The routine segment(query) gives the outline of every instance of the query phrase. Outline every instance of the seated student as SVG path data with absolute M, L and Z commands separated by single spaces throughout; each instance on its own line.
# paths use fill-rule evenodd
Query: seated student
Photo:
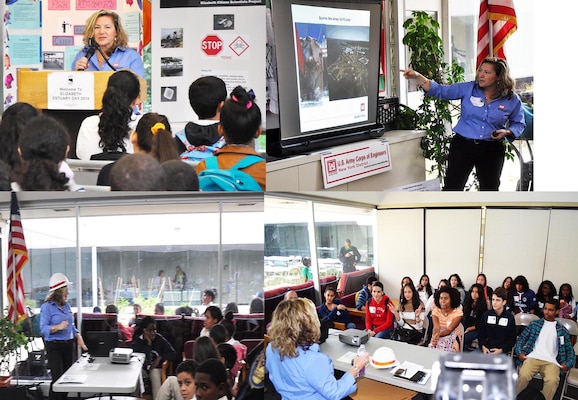
M 237 363 L 240 369 L 242 366 L 242 361 L 246 359 L 247 355 L 247 346 L 241 343 L 234 338 L 235 330 L 235 325 L 233 322 L 233 312 L 226 312 L 224 318 L 218 323 L 224 327 L 226 332 L 225 343 L 230 344 L 235 349 L 237 356 Z M 236 376 L 237 369 L 234 372 L 234 376 Z
M 217 143 L 222 138 L 218 130 L 218 125 L 220 118 L 220 113 L 227 96 L 227 92 L 225 84 L 220 78 L 213 76 L 204 76 L 194 81 L 189 88 L 189 101 L 192 108 L 199 119 L 197 122 L 190 122 L 186 124 L 183 132 L 187 141 L 193 146 L 212 146 Z M 188 150 L 182 139 L 181 132 L 177 132 L 174 139 L 179 154 L 186 152 Z M 197 161 L 205 157 L 200 153 Z
M 124 326 L 120 321 L 117 322 L 118 328 L 119 339 L 125 341 L 130 342 L 132 341 L 133 331 L 134 331 L 132 328 Z M 116 314 L 118 315 L 118 308 L 115 304 L 110 304 L 106 306 L 105 313 Z
M 221 356 L 215 343 L 210 337 L 203 336 L 195 339 L 195 345 L 193 349 L 193 359 L 200 363 L 210 358 L 216 358 L 221 360 Z
M 165 191 L 165 183 L 164 172 L 161 166 L 157 160 L 150 156 L 145 154 L 130 154 L 117 161 L 111 170 L 110 181 L 111 191 Z
M 433 291 L 432 286 L 431 286 L 429 277 L 427 274 L 423 274 L 420 278 L 419 284 L 417 285 L 416 289 L 418 292 L 420 299 L 424 305 L 426 304 L 429 298 L 433 295 Z
M 215 325 L 219 323 L 223 318 L 221 310 L 216 306 L 208 306 L 205 310 L 203 314 L 205 316 L 204 325 L 200 333 L 201 337 L 210 335 L 210 329 Z
M 1 117 L 0 124 L 0 160 L 6 163 L 9 171 L 17 168 L 21 160 L 18 150 L 18 144 L 20 135 L 23 130 L 25 124 L 31 119 L 40 114 L 39 110 L 27 103 L 21 102 L 17 102 L 4 110 Z
M 133 309 L 133 315 L 129 320 L 129 327 L 133 328 L 133 330 L 136 326 L 139 314 L 143 313 L 142 312 L 142 307 L 139 303 L 135 303 L 132 305 Z
M 463 310 L 464 340 L 464 351 L 471 351 L 470 347 L 473 341 L 478 338 L 477 325 L 482 316 L 487 310 L 487 304 L 483 292 L 483 286 L 478 283 L 472 285 L 464 303 Z
M 383 284 L 377 280 L 372 287 L 372 297 L 368 303 L 366 310 L 366 316 L 365 321 L 366 329 L 370 337 L 385 338 L 389 338 L 393 329 L 393 322 L 394 316 L 389 308 L 390 300 L 383 292 Z
M 347 329 L 355 329 L 356 325 L 351 322 L 350 316 L 345 305 L 340 300 L 335 298 L 335 289 L 332 287 L 326 287 L 324 294 L 325 302 L 321 306 L 317 307 L 317 310 L 320 321 L 327 319 L 331 321 L 344 323 Z
M 549 280 L 545 280 L 540 283 L 538 290 L 536 292 L 536 302 L 534 306 L 529 312 L 536 315 L 541 318 L 543 317 L 543 312 L 542 310 L 546 302 L 551 299 L 558 297 L 556 289 L 553 283 Z
M 221 356 L 221 360 L 229 373 L 229 385 L 232 389 L 232 393 L 236 395 L 235 381 L 238 381 L 242 368 L 242 364 L 237 364 L 237 356 L 236 351 L 233 346 L 226 343 L 221 343 L 217 345 L 217 349 Z
M 181 161 L 173 141 L 170 125 L 166 116 L 151 112 L 142 116 L 138 122 L 135 130 L 130 133 L 130 141 L 134 149 L 134 153 L 147 154 L 153 157 L 161 163 L 171 160 Z M 110 186 L 110 172 L 116 162 L 113 162 L 102 167 L 97 179 L 97 185 L 102 186 Z
M 162 163 L 161 166 L 164 172 L 166 185 L 165 186 L 165 190 L 170 191 L 199 191 L 199 183 L 197 174 L 195 168 L 189 163 L 178 160 L 170 160 Z
M 232 400 L 233 398 L 232 389 L 230 385 L 229 374 L 227 373 L 225 365 L 219 359 L 208 359 L 199 365 L 195 374 L 196 396 L 198 400 Z
M 76 154 L 80 160 L 116 160 L 128 153 L 133 153 L 133 148 L 128 135 L 135 127 L 140 116 L 134 115 L 133 110 L 140 94 L 140 84 L 136 75 L 128 70 L 119 70 L 110 76 L 102 101 L 102 112 L 98 115 L 93 115 L 84 119 L 79 129 L 76 145 Z
M 534 307 L 536 303 L 536 297 L 534 291 L 529 289 L 529 285 L 527 280 L 525 276 L 519 274 L 514 280 L 512 284 L 514 288 L 513 295 L 513 303 L 514 307 L 512 311 L 515 314 L 522 312 L 529 313 Z
M 459 293 L 460 297 L 460 304 L 463 305 L 464 303 L 466 294 L 464 285 L 459 275 L 459 274 L 456 273 L 451 275 L 450 276 L 448 280 L 450 284 L 451 287 L 456 289 Z
M 48 116 L 42 115 L 30 119 L 21 132 L 18 144 L 18 150 L 21 156 L 21 163 L 13 173 L 14 181 L 12 185 L 13 190 L 60 191 L 85 191 L 82 187 L 75 184 L 73 173 L 65 162 L 69 149 L 69 136 L 65 128 L 58 121 Z
M 512 349 L 516 341 L 517 333 L 514 317 L 510 312 L 506 310 L 506 306 L 508 299 L 508 293 L 506 289 L 499 287 L 493 292 L 492 299 L 492 309 L 486 311 L 482 317 L 478 322 L 476 328 L 478 335 L 479 349 L 486 354 L 508 354 Z
M 218 324 L 213 325 L 209 330 L 209 336 L 213 341 L 216 345 L 218 345 L 222 343 L 225 343 L 227 336 L 226 328 L 222 325 L 218 323 Z
M 560 287 L 558 292 L 559 294 L 560 305 L 559 318 L 567 318 L 575 320 L 576 315 L 574 310 L 576 307 L 576 301 L 573 295 L 572 286 L 568 283 L 563 283 Z
M 154 315 L 164 315 L 165 313 L 165 308 L 163 303 L 156 303 L 154 307 Z
M 358 293 L 356 304 L 356 309 L 365 311 L 367 302 L 371 299 L 372 293 L 372 284 L 378 280 L 375 276 L 369 276 L 366 281 L 362 289 Z
M 146 357 L 143 367 L 143 376 L 147 376 L 151 383 L 153 397 L 155 399 L 161 385 L 161 375 L 162 363 L 166 360 L 172 361 L 176 359 L 176 352 L 171 344 L 160 334 L 156 330 L 156 322 L 151 316 L 147 316 L 142 319 L 140 324 L 136 330 L 133 339 L 132 348 L 135 352 L 144 353 Z
M 422 332 L 422 338 L 423 336 L 423 322 L 426 317 L 424 308 L 425 308 L 424 304 L 420 300 L 418 292 L 412 283 L 406 283 L 403 289 L 403 297 L 399 304 L 398 309 L 392 304 L 389 305 L 389 310 L 393 313 L 395 321 L 403 329 L 416 330 Z
M 201 299 L 201 304 L 196 308 L 200 311 L 199 312 L 200 315 L 204 315 L 205 310 L 209 306 L 213 306 L 214 304 L 214 300 L 216 296 L 216 289 L 205 289 L 203 292 Z
M 255 96 L 238 85 L 232 92 L 230 98 L 226 100 L 221 112 L 220 122 L 218 126 L 219 132 L 225 139 L 226 145 L 217 152 L 216 156 L 218 168 L 228 170 L 249 155 L 261 157 L 254 149 L 254 141 L 261 134 L 261 112 L 258 106 L 254 101 Z M 262 190 L 266 191 L 266 181 L 265 177 L 266 171 L 264 158 L 262 160 L 241 170 L 249 175 L 258 183 Z M 200 176 L 202 171 L 206 169 L 207 158 L 197 165 L 197 172 Z
M 491 308 L 491 305 L 493 290 L 490 286 L 487 285 L 487 278 L 485 274 L 483 273 L 479 273 L 476 279 L 476 283 L 482 285 L 483 289 L 483 296 L 487 304 L 487 308 Z
M 575 365 L 575 354 L 568 331 L 555 319 L 559 309 L 559 303 L 557 299 L 548 299 L 543 308 L 544 317 L 530 323 L 526 329 L 520 334 L 516 342 L 515 356 L 516 364 L 520 365 L 516 390 L 518 394 L 525 389 L 530 381 L 537 372 L 543 376 L 543 386 L 542 393 L 546 400 L 552 400 L 558 387 L 561 374 L 565 373 Z
M 445 286 L 437 291 L 434 295 L 436 308 L 433 309 L 432 313 L 433 329 L 432 336 L 429 347 L 444 351 L 459 352 L 461 347 L 457 337 L 457 327 L 461 322 L 463 314 L 460 304 L 460 295 L 456 288 Z
M 198 364 L 195 360 L 184 360 L 176 367 L 176 376 L 168 376 L 165 381 L 161 386 L 155 400 L 195 400 L 195 395 L 196 387 L 194 378 Z

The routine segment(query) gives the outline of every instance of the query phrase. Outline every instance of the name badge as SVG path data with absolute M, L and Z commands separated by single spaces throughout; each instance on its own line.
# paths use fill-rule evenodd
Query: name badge
M 564 344 L 564 336 L 559 336 L 560 346 L 563 346 Z
M 507 325 L 508 327 L 508 319 L 506 318 L 500 318 L 498 324 L 498 325 L 506 327 Z
M 376 313 L 376 308 L 375 306 L 371 306 L 369 307 L 370 313 Z
M 479 98 L 480 97 L 471 96 L 470 99 L 471 104 L 476 107 L 481 107 L 485 104 L 484 103 L 483 99 Z
M 496 324 L 496 316 L 488 316 L 487 321 L 488 324 Z
M 519 297 L 520 296 L 517 295 L 513 296 L 514 301 L 519 301 Z
M 538 304 L 539 308 L 543 308 L 545 304 L 546 303 L 540 302 L 538 302 Z

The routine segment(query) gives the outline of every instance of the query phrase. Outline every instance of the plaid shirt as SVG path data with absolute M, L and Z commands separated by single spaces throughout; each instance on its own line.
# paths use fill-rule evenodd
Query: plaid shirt
M 538 319 L 540 320 L 533 321 L 519 336 L 516 343 L 515 352 L 516 356 L 515 360 L 518 365 L 523 363 L 516 357 L 522 353 L 527 354 L 531 353 L 534 349 L 535 344 L 538 337 L 544 324 L 544 319 Z M 558 347 L 558 353 L 556 359 L 560 365 L 565 364 L 570 369 L 574 366 L 575 360 L 575 354 L 568 331 L 558 322 L 556 324 L 557 337 L 563 337 L 563 345 Z M 560 339 L 558 339 L 558 343 L 560 343 Z

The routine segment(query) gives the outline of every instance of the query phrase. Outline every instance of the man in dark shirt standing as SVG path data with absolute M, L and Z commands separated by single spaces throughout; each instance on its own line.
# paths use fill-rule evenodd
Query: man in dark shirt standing
M 344 245 L 340 250 L 339 259 L 343 266 L 343 273 L 352 272 L 356 270 L 356 264 L 360 261 L 361 257 L 360 253 L 356 247 L 351 245 L 350 239 L 346 239 Z

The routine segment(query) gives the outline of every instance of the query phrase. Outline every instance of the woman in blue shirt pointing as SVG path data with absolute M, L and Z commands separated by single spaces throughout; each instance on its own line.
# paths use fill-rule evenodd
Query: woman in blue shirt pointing
M 44 338 L 47 355 L 48 364 L 51 371 L 52 381 L 49 394 L 49 400 L 58 400 L 67 398 L 67 393 L 57 393 L 52 391 L 52 385 L 73 364 L 73 355 L 75 338 L 80 347 L 86 352 L 88 349 L 80 334 L 74 325 L 74 317 L 70 305 L 67 300 L 69 292 L 68 286 L 72 284 L 63 273 L 56 273 L 51 276 L 49 283 L 49 294 L 41 307 L 40 314 L 40 329 Z
M 411 69 L 401 70 L 405 78 L 414 79 L 427 95 L 446 100 L 461 100 L 461 117 L 453 130 L 455 134 L 451 141 L 446 174 L 443 190 L 463 190 L 471 171 L 475 167 L 481 190 L 498 190 L 504 161 L 505 150 L 504 137 L 510 142 L 521 135 L 525 127 L 524 112 L 520 98 L 514 92 L 514 79 L 510 76 L 508 66 L 505 60 L 493 57 L 489 57 L 483 60 L 477 72 L 475 81 L 443 85 L 428 79 L 418 72 Z

